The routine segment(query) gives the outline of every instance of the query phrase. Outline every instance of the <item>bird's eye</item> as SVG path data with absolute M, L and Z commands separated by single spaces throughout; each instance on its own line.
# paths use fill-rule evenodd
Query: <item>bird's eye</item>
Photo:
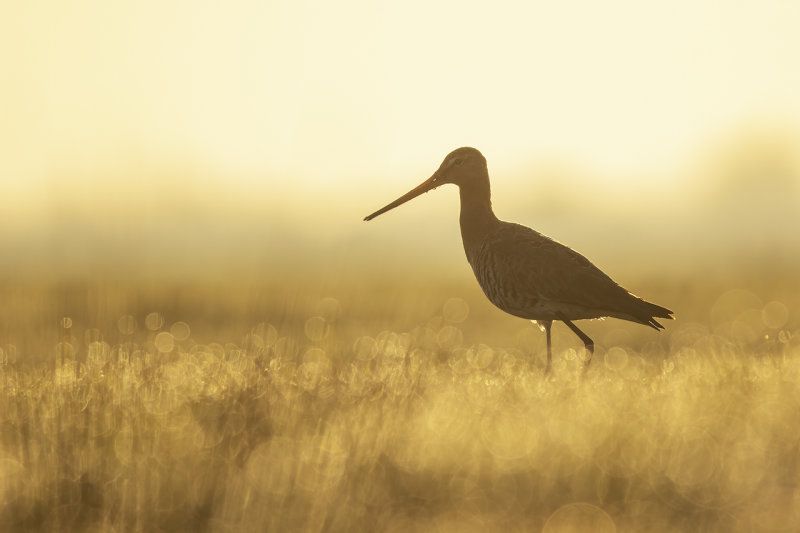
M 462 159 L 458 158 L 456 159 L 455 159 L 453 163 L 455 167 L 456 166 L 460 166 L 462 163 L 463 162 Z

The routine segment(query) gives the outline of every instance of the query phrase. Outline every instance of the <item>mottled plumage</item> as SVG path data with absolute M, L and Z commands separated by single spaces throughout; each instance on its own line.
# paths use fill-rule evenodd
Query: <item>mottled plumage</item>
M 492 210 L 489 178 L 485 157 L 475 148 L 463 147 L 450 153 L 433 176 L 418 187 L 365 219 L 369 220 L 425 192 L 445 183 L 453 183 L 459 186 L 461 201 L 460 223 L 463 243 L 467 258 L 482 289 L 492 304 L 512 315 L 536 321 L 545 328 L 547 335 L 547 369 L 550 365 L 551 349 L 550 328 L 554 320 L 562 321 L 581 338 L 590 355 L 585 364 L 591 360 L 594 342 L 573 324 L 571 320 L 611 317 L 632 321 L 659 329 L 664 328 L 655 318 L 672 318 L 672 311 L 636 297 L 620 286 L 579 253 L 527 227 L 497 219 Z
M 536 320 L 557 320 L 564 315 L 573 320 L 606 317 L 614 317 L 662 328 L 653 318 L 670 311 L 637 298 L 616 283 L 579 253 L 525 226 L 496 220 L 491 223 L 492 228 L 486 238 L 474 247 L 465 247 L 467 257 L 480 284 L 489 300 L 502 310 L 519 317 Z

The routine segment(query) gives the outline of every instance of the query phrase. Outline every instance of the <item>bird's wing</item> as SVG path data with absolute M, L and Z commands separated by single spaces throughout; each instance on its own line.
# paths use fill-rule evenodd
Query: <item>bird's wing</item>
M 486 255 L 493 257 L 494 268 L 502 270 L 502 275 L 513 294 L 506 295 L 508 299 L 514 301 L 513 305 L 523 308 L 531 302 L 547 305 L 584 309 L 588 315 L 603 316 L 616 316 L 648 324 L 653 313 L 647 306 L 658 307 L 643 301 L 620 286 L 582 255 L 568 247 L 524 226 L 503 222 L 484 243 Z

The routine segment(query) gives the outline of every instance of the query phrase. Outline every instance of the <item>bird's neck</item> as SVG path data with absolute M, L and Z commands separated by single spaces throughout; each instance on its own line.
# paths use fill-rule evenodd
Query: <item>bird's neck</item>
M 486 235 L 498 220 L 492 210 L 489 180 L 487 175 L 485 180 L 473 182 L 468 186 L 460 186 L 460 201 L 461 207 L 460 222 L 462 237 L 465 249 L 481 245 Z

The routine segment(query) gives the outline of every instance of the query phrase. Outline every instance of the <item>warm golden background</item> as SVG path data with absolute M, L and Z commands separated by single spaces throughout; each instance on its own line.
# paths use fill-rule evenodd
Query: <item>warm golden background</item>
M 800 470 L 797 431 L 800 402 L 800 68 L 800 4 L 788 1 L 564 2 L 207 2 L 8 1 L 0 5 L 0 388 L 0 523 L 3 530 L 558 531 L 794 531 L 800 526 Z M 429 176 L 447 152 L 464 144 L 478 147 L 488 159 L 497 215 L 533 227 L 579 250 L 629 289 L 677 312 L 662 334 L 613 320 L 584 325 L 599 347 L 590 374 L 578 379 L 579 341 L 562 327 L 556 329 L 554 374 L 543 377 L 544 337 L 532 325 L 494 309 L 481 295 L 461 250 L 455 189 L 448 186 L 366 224 L 361 219 Z

